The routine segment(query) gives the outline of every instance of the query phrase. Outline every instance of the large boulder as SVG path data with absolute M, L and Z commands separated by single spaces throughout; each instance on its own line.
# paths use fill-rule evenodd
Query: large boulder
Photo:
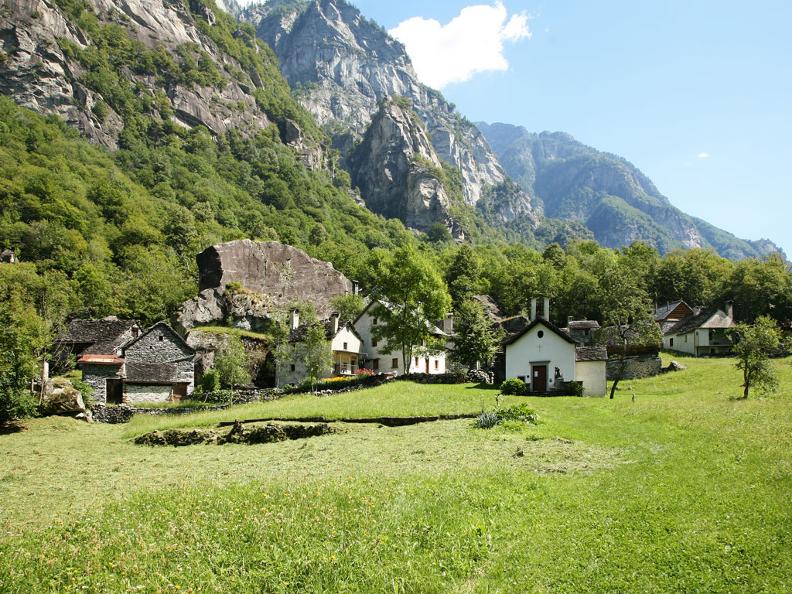
M 311 257 L 302 250 L 276 242 L 256 242 L 249 240 L 238 240 L 209 247 L 197 257 L 199 272 L 199 284 L 202 292 L 211 289 L 224 292 L 229 285 L 238 285 L 246 291 L 236 291 L 232 304 L 234 317 L 241 320 L 248 317 L 245 312 L 253 308 L 254 318 L 287 306 L 297 301 L 306 301 L 314 305 L 320 318 L 328 318 L 332 312 L 331 300 L 335 297 L 353 292 L 353 283 L 329 263 Z M 250 297 L 250 293 L 264 296 L 257 299 Z
M 42 411 L 45 415 L 72 416 L 85 414 L 87 410 L 81 393 L 68 382 L 54 388 L 46 394 L 42 403 Z

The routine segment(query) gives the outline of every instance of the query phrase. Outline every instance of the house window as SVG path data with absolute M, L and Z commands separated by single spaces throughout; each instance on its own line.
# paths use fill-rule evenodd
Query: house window
M 373 347 L 377 347 L 378 345 L 378 340 L 376 339 L 372 339 L 372 345 Z
M 398 367 L 398 360 L 397 358 L 393 358 L 392 361 L 392 369 L 397 369 Z
M 379 359 L 376 359 L 372 360 L 372 369 L 376 371 L 379 370 Z
M 670 346 L 673 347 L 674 345 L 674 340 L 672 337 L 670 340 Z
M 438 370 L 439 368 L 439 360 L 435 360 L 434 365 L 435 369 Z
M 348 344 L 349 343 L 345 342 L 343 344 L 343 350 L 346 351 L 348 350 Z
M 376 326 L 378 323 L 378 318 L 374 317 L 372 323 L 372 325 Z
M 419 365 L 419 358 L 417 357 L 414 358 L 414 363 L 416 366 Z
M 684 337 L 686 344 L 688 341 L 688 335 L 685 335 Z
M 296 366 L 295 364 L 291 364 L 290 367 L 291 372 L 295 372 L 296 370 Z
M 161 334 L 158 338 L 160 342 L 163 342 L 164 340 L 164 336 L 162 335 Z
M 539 330 L 537 334 L 538 338 L 541 339 L 544 337 L 544 332 L 543 330 Z

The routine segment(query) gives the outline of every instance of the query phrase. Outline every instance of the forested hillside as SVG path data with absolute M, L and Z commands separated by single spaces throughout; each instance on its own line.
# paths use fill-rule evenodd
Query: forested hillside
M 444 276 L 457 303 L 472 293 L 490 293 L 509 314 L 523 310 L 535 294 L 552 296 L 554 318 L 602 316 L 601 298 L 617 274 L 627 276 L 648 303 L 683 298 L 694 304 L 717 304 L 734 297 L 738 313 L 749 320 L 763 312 L 783 320 L 792 317 L 792 282 L 784 260 L 729 262 L 708 251 L 674 252 L 661 259 L 655 251 L 641 244 L 616 252 L 586 241 L 536 251 L 525 245 L 511 245 L 491 234 L 481 234 L 473 245 L 460 245 L 441 229 L 423 235 L 408 231 L 400 222 L 376 216 L 359 204 L 322 131 L 293 98 L 271 51 L 245 26 L 209 3 L 195 0 L 171 15 L 179 21 L 168 28 L 160 18 L 162 39 L 141 32 L 126 15 L 105 4 L 64 0 L 37 17 L 29 7 L 0 15 L 4 27 L 15 18 L 14 35 L 39 36 L 42 44 L 54 34 L 58 45 L 50 48 L 50 64 L 29 65 L 22 50 L 4 39 L 3 81 L 6 98 L 0 98 L 0 247 L 14 249 L 23 264 L 0 267 L 0 297 L 18 294 L 55 326 L 68 315 L 97 316 L 117 314 L 150 322 L 171 316 L 181 302 L 195 293 L 194 255 L 209 245 L 234 238 L 274 239 L 300 247 L 371 287 L 377 282 L 376 269 L 368 261 L 373 250 L 412 245 Z M 21 87 L 21 77 L 49 71 L 57 63 L 70 67 L 62 82 L 77 90 L 69 103 L 34 104 L 46 117 L 14 104 L 31 104 L 28 90 L 52 83 L 42 79 Z M 124 1 L 119 4 L 143 18 L 159 18 L 157 10 L 177 10 L 169 4 Z M 213 90 L 239 90 L 236 117 Z M 170 38 L 173 29 L 202 44 L 186 48 Z M 553 224 L 538 228 L 547 244 L 556 239 Z M 202 109 L 215 101 L 224 119 Z M 61 29 L 41 25 L 59 19 L 68 25 Z

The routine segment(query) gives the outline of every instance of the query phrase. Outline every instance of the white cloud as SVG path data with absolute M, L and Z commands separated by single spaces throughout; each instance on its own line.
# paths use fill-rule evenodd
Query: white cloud
M 711 158 L 710 154 L 706 152 L 701 152 L 695 157 L 699 160 L 707 160 Z
M 469 81 L 475 74 L 488 71 L 507 71 L 509 64 L 503 52 L 505 42 L 514 42 L 531 37 L 528 22 L 529 16 L 524 13 L 510 15 L 501 1 L 491 4 L 473 5 L 463 8 L 458 15 L 445 25 L 433 19 L 414 17 L 404 21 L 388 32 L 404 44 L 420 79 L 427 85 L 440 89 L 452 83 Z

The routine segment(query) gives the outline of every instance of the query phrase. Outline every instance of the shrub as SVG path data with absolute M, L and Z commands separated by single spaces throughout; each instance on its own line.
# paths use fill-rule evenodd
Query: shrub
M 201 379 L 200 386 L 202 392 L 207 393 L 211 393 L 219 391 L 221 387 L 221 380 L 219 372 L 213 368 L 204 373 Z
M 497 413 L 493 411 L 485 411 L 480 414 L 476 419 L 474 424 L 476 428 L 485 429 L 489 429 L 494 427 L 498 425 L 501 421 L 501 420 Z
M 570 382 L 568 388 L 569 392 L 572 396 L 581 397 L 584 395 L 584 387 L 582 382 L 576 381 L 574 382 Z
M 537 424 L 538 420 L 538 416 L 536 412 L 528 407 L 527 404 L 519 404 L 506 409 L 495 411 L 501 421 L 519 421 L 532 424 Z
M 501 385 L 500 389 L 502 394 L 507 395 L 526 395 L 528 392 L 528 386 L 524 381 L 518 378 L 512 378 L 504 381 Z

